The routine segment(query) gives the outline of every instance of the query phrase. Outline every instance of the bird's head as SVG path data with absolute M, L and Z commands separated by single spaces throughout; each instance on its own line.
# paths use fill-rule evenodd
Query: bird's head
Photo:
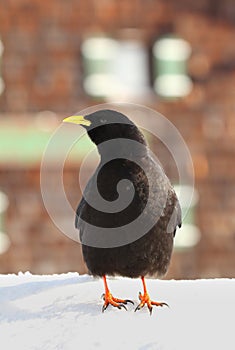
M 102 142 L 114 139 L 128 139 L 136 141 L 142 144 L 146 145 L 146 142 L 144 136 L 138 128 L 128 117 L 121 113 L 113 110 L 100 110 L 93 113 L 83 116 L 73 116 L 65 118 L 63 122 L 78 124 L 82 126 L 86 129 L 88 134 L 91 139 L 98 147 Z

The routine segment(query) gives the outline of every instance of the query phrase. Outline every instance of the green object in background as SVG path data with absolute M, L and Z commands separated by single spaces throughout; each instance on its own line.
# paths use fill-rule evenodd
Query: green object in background
M 2 59 L 3 49 L 4 51 L 3 45 L 1 39 L 0 37 L 0 96 L 4 89 L 4 84 L 3 80 L 1 76 L 2 75 L 2 71 L 1 67 Z
M 177 250 L 183 250 L 192 248 L 197 245 L 200 239 L 200 231 L 196 225 L 195 214 L 197 204 L 199 199 L 198 193 L 195 188 L 185 185 L 183 186 L 174 186 L 177 195 L 181 206 L 183 223 L 182 222 L 182 227 L 176 235 L 174 245 Z
M 9 202 L 7 196 L 2 192 L 0 192 L 0 231 L 4 230 L 4 212 L 6 211 L 9 204 Z
M 113 61 L 117 55 L 118 47 L 117 41 L 111 38 L 104 36 L 93 36 L 85 39 L 82 45 L 81 50 L 83 59 L 84 79 L 84 88 L 88 95 L 98 98 L 103 98 L 109 93 L 112 86 L 115 85 L 115 81 L 114 72 L 112 71 L 113 65 Z
M 191 47 L 189 43 L 182 39 L 178 37 L 174 36 L 165 36 L 156 41 L 153 47 L 154 65 L 154 88 L 157 94 L 163 97 L 168 98 L 175 98 L 185 96 L 190 93 L 192 87 L 192 83 L 190 79 L 187 74 L 187 62 L 190 56 L 191 52 Z
M 118 45 L 115 39 L 104 37 L 95 37 L 95 36 L 86 39 L 83 43 L 81 48 L 83 59 L 84 70 L 85 76 L 95 74 L 107 74 L 111 73 L 112 61 L 115 57 L 117 53 Z
M 0 254 L 4 253 L 8 249 L 10 245 L 10 241 L 8 237 L 4 232 L 4 215 L 6 211 L 9 204 L 9 202 L 7 196 L 2 192 L 0 192 Z
M 24 127 L 15 125 L 11 123 L 7 124 L 0 125 L 0 164 L 9 164 L 13 166 L 21 165 L 26 166 L 40 163 L 44 152 L 52 135 L 52 131 L 45 131 L 33 126 L 28 126 Z M 87 137 L 81 137 L 78 143 L 74 145 L 68 155 L 70 161 L 78 161 L 92 148 L 91 143 Z M 63 133 L 63 137 L 57 147 L 51 154 L 51 161 L 54 162 L 59 161 L 60 157 L 60 150 L 63 150 L 69 142 L 70 136 L 70 131 L 68 130 Z

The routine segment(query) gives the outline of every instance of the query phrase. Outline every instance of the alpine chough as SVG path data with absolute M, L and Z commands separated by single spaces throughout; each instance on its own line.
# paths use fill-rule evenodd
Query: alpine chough
M 114 307 L 127 309 L 125 305 L 132 300 L 116 298 L 111 294 L 107 284 L 106 275 L 119 275 L 134 278 L 140 277 L 143 284 L 143 293 L 139 293 L 140 302 L 135 311 L 141 309 L 146 303 L 151 315 L 153 306 L 162 306 L 168 304 L 161 302 L 155 302 L 150 299 L 145 282 L 145 276 L 161 277 L 166 273 L 170 261 L 176 229 L 181 226 L 181 209 L 175 192 L 162 168 L 157 161 L 153 158 L 142 133 L 138 128 L 128 117 L 121 113 L 113 110 L 100 110 L 85 116 L 72 116 L 64 119 L 64 122 L 79 124 L 85 128 L 90 139 L 96 144 L 100 157 L 100 163 L 87 184 L 80 202 L 76 211 L 75 225 L 80 231 L 80 236 L 84 260 L 90 273 L 103 278 L 105 291 L 103 295 L 104 302 L 102 312 L 111 304 Z M 112 204 L 117 202 L 120 196 L 130 200 L 125 208 L 121 205 L 112 209 Z M 121 183 L 123 188 L 117 188 Z M 102 202 L 106 202 L 106 208 Z

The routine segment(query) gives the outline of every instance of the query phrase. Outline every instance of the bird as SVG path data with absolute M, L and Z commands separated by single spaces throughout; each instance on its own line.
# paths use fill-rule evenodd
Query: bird
M 169 306 L 164 302 L 159 302 L 151 299 L 146 286 L 146 277 L 161 278 L 166 274 L 171 258 L 176 231 L 182 224 L 180 204 L 173 187 L 159 162 L 152 155 L 142 132 L 134 122 L 126 115 L 116 110 L 108 109 L 102 109 L 85 115 L 75 115 L 65 118 L 62 122 L 78 124 L 85 128 L 88 136 L 96 146 L 100 157 L 99 164 L 87 183 L 75 214 L 75 226 L 79 231 L 84 261 L 91 275 L 103 278 L 104 288 L 102 312 L 106 310 L 109 305 L 119 309 L 126 309 L 126 304 L 130 303 L 134 304 L 132 300 L 114 297 L 108 285 L 107 276 L 120 276 L 132 278 L 142 278 L 143 292 L 139 292 L 139 303 L 135 309 L 137 311 L 147 306 L 151 316 L 153 307 Z M 122 197 L 124 198 L 123 202 L 118 202 Z

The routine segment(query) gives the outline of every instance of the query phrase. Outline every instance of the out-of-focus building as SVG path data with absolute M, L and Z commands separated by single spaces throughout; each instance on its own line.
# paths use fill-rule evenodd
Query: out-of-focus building
M 235 6 L 233 0 L 166 1 L 162 0 L 129 1 L 105 0 L 98 1 L 86 0 L 53 1 L 1 0 L 0 5 L 0 34 L 3 50 L 0 61 L 0 190 L 7 196 L 9 203 L 0 213 L 0 229 L 3 238 L 0 242 L 5 248 L 0 253 L 0 272 L 4 273 L 30 270 L 35 273 L 47 273 L 71 271 L 85 272 L 79 245 L 60 233 L 47 214 L 42 201 L 40 189 L 40 163 L 43 151 L 51 134 L 64 117 L 89 106 L 112 100 L 141 103 L 162 113 L 177 127 L 190 149 L 195 171 L 195 184 L 199 199 L 194 209 L 194 223 L 200 232 L 200 241 L 193 247 L 176 249 L 168 276 L 176 278 L 213 277 L 234 277 L 235 255 L 235 91 Z M 75 208 L 81 194 L 78 184 L 78 175 L 80 159 L 65 162 L 64 175 L 65 190 L 71 205 Z M 165 146 L 158 139 L 150 139 L 150 145 L 156 152 L 173 183 L 177 182 L 175 164 Z M 51 184 L 52 198 L 56 196 L 53 186 L 53 177 L 56 167 L 53 162 L 47 174 Z M 55 201 L 58 215 L 63 215 L 59 203 Z M 82 149 L 83 156 L 87 148 Z

